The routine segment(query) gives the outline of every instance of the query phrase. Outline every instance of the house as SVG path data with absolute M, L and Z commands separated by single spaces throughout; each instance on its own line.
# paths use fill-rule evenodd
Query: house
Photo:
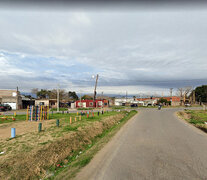
M 134 103 L 135 103 L 135 102 L 134 98 L 115 98 L 114 103 L 115 106 L 124 106 L 128 104 L 128 105 Z
M 5 90 L 0 90 L 0 104 L 7 104 L 11 106 L 12 110 L 17 110 L 22 108 L 22 100 L 19 90 L 18 92 L 18 88 L 15 90 L 9 90 L 3 89 Z
M 181 101 L 181 98 L 178 96 L 174 96 L 170 97 L 158 97 L 142 98 L 137 98 L 137 101 L 141 102 L 140 101 L 144 102 L 143 104 L 144 106 L 153 105 L 157 104 L 157 101 L 162 98 L 167 100 L 170 101 L 171 101 L 171 106 L 179 106 Z
M 44 105 L 45 106 L 49 106 L 51 108 L 57 108 L 57 100 L 55 99 L 36 99 L 35 102 L 35 106 Z
M 96 101 L 90 100 L 79 100 L 75 102 L 75 107 L 78 108 L 88 108 L 103 107 L 108 107 L 108 100 L 104 100 L 106 99 L 102 100 L 94 100 Z
M 23 95 L 21 95 L 22 101 L 22 108 L 25 109 L 29 106 L 34 105 L 35 105 L 35 100 L 31 98 L 27 97 Z

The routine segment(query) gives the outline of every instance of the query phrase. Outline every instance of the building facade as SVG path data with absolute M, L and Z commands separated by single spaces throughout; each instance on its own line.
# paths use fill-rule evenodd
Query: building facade
M 11 106 L 12 110 L 17 110 L 22 108 L 22 99 L 19 91 L 17 90 L 0 90 L 0 104 L 7 104 Z
M 94 100 L 96 101 L 90 100 L 79 100 L 75 102 L 75 107 L 78 108 L 89 108 L 108 107 L 108 100 Z
M 48 106 L 51 108 L 57 108 L 57 100 L 55 99 L 36 99 L 35 102 L 35 106 L 41 106 L 39 105 Z

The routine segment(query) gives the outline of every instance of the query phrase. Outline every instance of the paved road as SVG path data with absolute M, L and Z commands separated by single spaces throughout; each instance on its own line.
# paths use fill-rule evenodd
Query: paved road
M 18 116 L 19 115 L 23 115 L 27 113 L 26 109 L 24 110 L 16 111 L 15 110 L 3 112 L 0 112 L 1 113 L 3 113 L 5 115 L 13 115 L 15 111 Z M 180 109 L 202 109 L 202 107 L 183 107 Z M 77 111 L 79 112 L 84 111 L 86 110 L 81 110 L 71 109 L 70 108 L 69 113 L 76 113 Z M 143 107 L 139 107 L 141 108 L 132 108 L 120 109 L 121 111 L 129 109 L 128 110 L 136 109 L 140 110 L 138 109 L 143 109 Z M 97 112 L 101 110 L 99 109 L 100 110 L 95 109 L 92 111 Z M 108 111 L 112 111 L 112 109 L 107 109 Z M 57 113 L 57 111 L 53 111 L 53 113 Z M 63 111 L 66 113 L 67 113 L 67 111 Z M 50 114 L 52 113 L 51 111 Z M 145 107 L 144 109 L 146 109 Z M 118 110 L 117 108 L 116 110 Z M 61 110 L 60 112 L 62 112 Z
M 177 118 L 174 114 L 178 109 L 163 109 L 160 111 L 156 109 L 141 109 L 138 115 L 128 122 L 101 151 L 97 153 L 90 163 L 77 175 L 76 179 L 81 180 L 143 180 L 189 180 L 193 179 L 202 180 L 207 179 L 207 135 L 198 129 Z

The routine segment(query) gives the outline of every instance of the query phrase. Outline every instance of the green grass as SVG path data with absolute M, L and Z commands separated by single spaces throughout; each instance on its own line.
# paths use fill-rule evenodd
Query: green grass
M 196 125 L 197 124 L 205 124 L 206 121 L 207 123 L 207 111 L 199 110 L 186 110 L 186 113 L 191 115 L 191 118 L 187 121 L 189 122 Z
M 11 119 L 13 118 L 11 117 L 15 117 L 12 115 L 7 115 L 3 116 L 5 115 L 0 115 L 0 124 L 7 123 L 9 123 L 19 121 L 24 121 L 25 120 L 26 122 L 26 115 L 16 115 L 15 118 L 16 118 L 15 121 Z M 6 117 L 6 120 L 3 120 L 2 117 Z
M 128 108 L 128 106 L 113 106 L 112 109 L 123 109 Z
M 68 162 L 65 166 L 63 164 L 65 163 L 59 163 L 63 166 L 62 167 L 57 169 L 54 166 L 50 168 L 50 171 L 53 171 L 54 174 L 55 175 L 47 179 L 62 179 L 62 177 L 69 179 L 73 178 L 80 169 L 88 164 L 94 156 L 110 139 L 122 126 L 124 124 L 132 117 L 138 112 L 134 110 L 133 110 L 128 113 L 129 112 L 122 112 L 126 114 L 125 115 L 121 120 L 110 128 L 105 130 L 102 134 L 97 135 L 93 140 L 92 138 L 92 143 L 84 146 L 82 149 L 79 149 L 74 152 L 73 155 L 67 158 Z M 82 152 L 81 154 L 79 153 Z
M 59 111 L 68 111 L 68 108 L 59 108 Z M 51 108 L 50 112 L 51 111 L 57 111 L 57 108 Z
M 93 108 L 77 108 L 77 110 L 91 110 L 95 108 Z

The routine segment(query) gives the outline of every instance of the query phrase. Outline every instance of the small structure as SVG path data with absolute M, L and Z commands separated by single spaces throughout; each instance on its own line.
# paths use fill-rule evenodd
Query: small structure
M 29 106 L 34 106 L 35 104 L 35 99 L 34 99 L 27 97 L 23 96 L 25 95 L 21 95 L 22 101 L 22 108 L 25 109 Z
M 133 104 L 137 101 L 134 100 L 134 98 L 115 98 L 114 103 L 115 106 L 123 106 Z
M 94 100 L 96 101 L 90 100 L 79 100 L 75 102 L 75 107 L 78 108 L 88 108 L 103 107 L 108 107 L 108 101 L 106 100 Z
M 57 100 L 55 99 L 36 99 L 35 102 L 35 106 L 41 106 L 41 105 L 45 106 L 49 106 L 51 108 L 57 108 Z
M 158 100 L 162 98 L 168 100 L 166 101 L 171 101 L 171 106 L 179 106 L 181 101 L 181 98 L 177 96 L 173 96 L 171 97 L 157 97 L 141 98 L 137 98 L 138 103 L 139 102 L 143 102 L 143 106 L 156 105 Z
M 20 92 L 18 91 L 18 87 L 16 90 L 9 90 L 3 89 L 5 90 L 0 90 L 0 104 L 7 104 L 11 106 L 12 110 L 17 110 L 22 108 L 22 99 L 20 95 Z

